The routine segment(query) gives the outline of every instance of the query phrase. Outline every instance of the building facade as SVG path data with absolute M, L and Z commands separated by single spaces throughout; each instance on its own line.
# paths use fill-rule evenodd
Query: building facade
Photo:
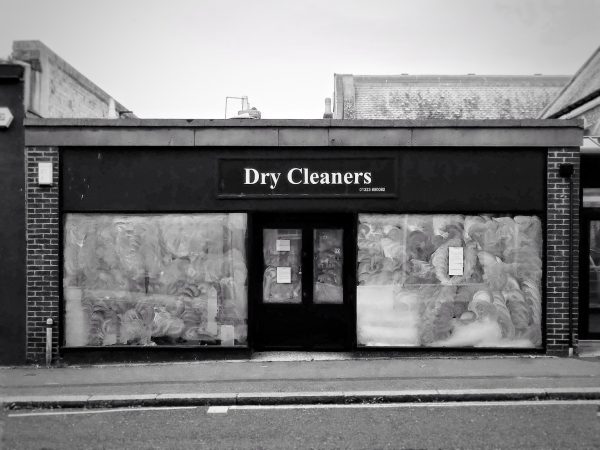
M 192 358 L 274 349 L 301 349 L 364 352 L 520 352 L 564 355 L 575 343 L 578 330 L 569 328 L 569 316 L 577 314 L 577 261 L 569 257 L 570 243 L 577 239 L 577 215 L 569 216 L 569 184 L 577 185 L 582 128 L 578 121 L 442 121 L 262 120 L 258 121 L 46 120 L 26 120 L 27 358 L 30 363 L 44 359 L 46 319 L 54 319 L 52 346 L 54 359 L 87 361 Z M 566 177 L 564 164 L 576 167 L 573 178 Z M 44 164 L 50 164 L 51 179 L 43 179 Z
M 598 175 L 600 171 L 600 48 L 598 48 L 583 65 L 556 97 L 541 113 L 540 117 L 546 119 L 579 119 L 583 121 L 585 138 L 581 158 L 581 190 L 574 193 L 581 197 L 581 239 L 579 245 L 579 251 L 581 267 L 580 276 L 581 285 L 579 327 L 581 338 L 581 354 L 600 355 L 600 179 Z
M 27 117 L 98 118 L 132 116 L 124 107 L 39 41 L 14 41 L 11 59 L 0 62 L 0 123 L 9 125 L 0 127 L 0 189 L 4 214 L 0 236 L 0 251 L 5 267 L 0 273 L 0 364 L 15 364 L 24 363 L 26 359 L 26 235 L 25 218 L 26 214 L 24 132 L 23 120 Z M 8 117 L 13 119 L 4 121 Z

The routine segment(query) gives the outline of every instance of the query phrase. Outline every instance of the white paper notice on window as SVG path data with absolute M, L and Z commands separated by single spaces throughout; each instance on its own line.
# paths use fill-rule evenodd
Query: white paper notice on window
M 281 252 L 289 252 L 291 248 L 290 240 L 288 239 L 277 239 L 276 242 L 276 251 Z
M 291 282 L 291 267 L 277 267 L 277 283 L 280 284 L 290 284 Z
M 220 331 L 219 335 L 221 340 L 221 345 L 224 346 L 233 346 L 234 344 L 234 337 L 235 335 L 234 330 L 234 326 L 230 325 L 221 325 L 220 327 Z
M 450 276 L 458 275 L 462 276 L 464 273 L 463 250 L 463 247 L 448 247 L 449 252 L 448 255 L 449 261 L 448 268 Z

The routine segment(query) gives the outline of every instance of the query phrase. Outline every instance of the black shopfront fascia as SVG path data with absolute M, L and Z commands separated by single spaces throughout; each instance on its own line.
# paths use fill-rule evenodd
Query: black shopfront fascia
M 546 186 L 546 148 L 364 148 L 322 149 L 309 147 L 278 149 L 228 147 L 224 148 L 114 148 L 87 147 L 83 148 L 61 148 L 61 214 L 72 213 L 132 213 L 136 214 L 171 213 L 243 212 L 248 214 L 248 260 L 261 251 L 252 237 L 253 222 L 267 216 L 338 214 L 351 219 L 354 231 L 359 213 L 460 214 L 536 214 L 545 222 Z M 330 172 L 345 161 L 351 161 L 351 172 L 356 173 L 364 160 L 365 173 L 373 160 L 394 166 L 386 168 L 386 192 L 349 192 L 318 193 L 313 185 L 308 192 L 274 195 L 223 191 L 222 166 L 233 161 L 263 162 L 283 168 L 282 173 L 306 161 L 325 161 L 324 165 Z M 248 350 L 218 347 L 120 347 L 105 347 L 61 348 L 64 357 L 100 359 L 131 359 L 133 351 L 148 359 L 176 359 L 180 353 L 184 358 L 239 354 L 246 357 Z M 255 331 L 253 327 L 254 302 L 249 298 L 249 349 L 253 348 Z M 249 268 L 249 292 L 263 274 L 252 264 Z M 351 315 L 355 320 L 355 300 L 352 296 Z M 351 349 L 357 350 L 355 335 L 351 340 Z M 423 353 L 424 348 L 404 349 Z M 344 167 L 338 167 L 341 173 L 347 172 Z M 489 349 L 497 353 L 502 349 Z

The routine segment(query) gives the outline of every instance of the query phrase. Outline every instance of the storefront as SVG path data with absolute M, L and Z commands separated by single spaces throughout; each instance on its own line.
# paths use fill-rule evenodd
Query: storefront
M 37 337 L 47 315 L 56 321 L 54 350 L 57 357 L 122 358 L 171 357 L 183 351 L 195 358 L 205 358 L 208 350 L 243 351 L 280 349 L 357 351 L 362 349 L 439 351 L 478 350 L 564 353 L 568 345 L 568 273 L 578 270 L 568 264 L 568 215 L 563 194 L 569 182 L 560 177 L 558 166 L 568 161 L 578 167 L 582 128 L 574 121 L 223 121 L 33 121 L 27 121 L 28 211 L 28 350 L 31 361 L 40 357 L 42 346 Z M 48 185 L 39 184 L 38 172 L 40 162 L 51 162 L 54 175 Z

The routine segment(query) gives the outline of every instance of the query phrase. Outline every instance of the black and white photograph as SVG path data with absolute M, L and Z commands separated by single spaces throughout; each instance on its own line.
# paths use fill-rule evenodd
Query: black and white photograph
M 75 449 L 600 449 L 600 0 L 102 0 L 0 0 L 0 449 L 66 450 Z

